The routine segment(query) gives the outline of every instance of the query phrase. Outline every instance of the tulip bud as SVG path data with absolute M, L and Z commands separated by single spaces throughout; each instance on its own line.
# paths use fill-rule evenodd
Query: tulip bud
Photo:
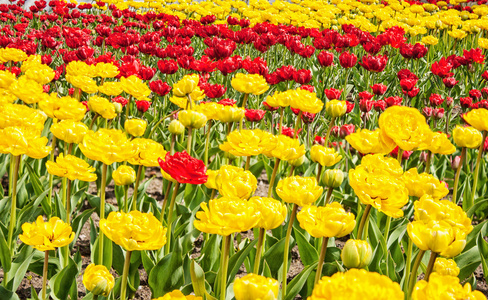
M 435 262 L 434 265 L 433 272 L 435 272 L 439 274 L 439 275 L 458 276 L 460 272 L 460 268 L 459 268 L 454 260 L 450 259 L 442 258 L 438 257 Z
M 342 170 L 336 169 L 327 169 L 322 175 L 322 180 L 321 180 L 323 185 L 330 188 L 338 188 L 342 183 L 344 179 L 344 174 Z
M 83 275 L 83 284 L 88 291 L 97 296 L 101 295 L 107 297 L 113 288 L 115 283 L 114 277 L 110 273 L 104 265 L 98 265 L 90 264 L 86 269 Z
M 122 186 L 129 185 L 135 182 L 136 178 L 136 173 L 132 167 L 125 165 L 120 165 L 112 174 L 113 179 L 116 185 Z
M 423 150 L 420 154 L 419 159 L 421 162 L 425 162 L 427 161 L 428 153 L 424 151 Z
M 461 157 L 460 156 L 456 156 L 454 157 L 453 157 L 451 161 L 451 165 L 452 169 L 456 170 L 457 169 L 459 168 L 461 160 Z
M 345 244 L 341 254 L 341 258 L 344 265 L 348 268 L 363 268 L 369 265 L 373 257 L 372 254 L 372 249 L 370 245 L 367 241 L 361 240 L 357 240 L 349 239 Z
M 207 120 L 207 117 L 202 113 L 201 113 L 194 111 L 188 110 L 184 110 L 180 112 L 179 111 L 178 118 L 182 125 L 189 128 L 195 128 L 197 129 L 202 127 L 206 124 Z
M 123 107 L 121 103 L 113 102 L 115 109 L 116 113 L 118 113 L 118 114 L 122 112 L 122 109 Z
M 181 122 L 175 119 L 171 121 L 168 127 L 169 132 L 173 134 L 180 135 L 184 133 L 185 129 L 185 128 Z
M 295 167 L 298 167 L 302 165 L 304 161 L 305 157 L 305 155 L 302 155 L 300 158 L 293 160 L 288 161 L 289 164 Z
M 347 106 L 346 101 L 332 100 L 326 104 L 326 111 L 328 115 L 335 118 L 340 117 L 345 114 L 347 110 Z
M 147 125 L 147 121 L 140 119 L 130 119 L 125 121 L 124 126 L 125 131 L 129 134 L 135 137 L 138 137 L 143 135 L 146 130 Z

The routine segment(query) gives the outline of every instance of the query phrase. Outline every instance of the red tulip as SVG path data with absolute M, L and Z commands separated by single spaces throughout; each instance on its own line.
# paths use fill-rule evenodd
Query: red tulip
M 448 78 L 443 78 L 443 82 L 446 88 L 453 88 L 459 81 L 454 78 L 454 77 L 446 77 Z
M 163 171 L 170 175 L 174 179 L 180 183 L 198 184 L 202 184 L 207 182 L 208 177 L 206 174 L 207 169 L 203 161 L 197 159 L 192 157 L 185 151 L 181 152 L 178 152 L 172 155 L 168 152 L 163 160 L 162 158 L 158 158 L 159 164 Z
M 250 122 L 258 122 L 262 120 L 266 112 L 265 110 L 255 109 L 246 109 L 245 114 L 246 120 Z
M 385 69 L 388 59 L 386 55 L 373 56 L 369 54 L 367 55 L 362 57 L 362 62 L 359 62 L 360 65 L 367 70 L 371 72 L 375 72 L 376 73 L 381 72 Z
M 333 53 L 326 51 L 321 51 L 317 56 L 317 58 L 321 66 L 326 67 L 332 66 L 333 65 L 334 55 Z
M 326 96 L 329 100 L 340 99 L 342 91 L 344 90 L 340 89 L 342 90 L 338 90 L 334 88 L 329 88 L 331 89 L 325 89 L 324 92 Z
M 149 83 L 149 88 L 150 86 L 151 91 L 161 96 L 165 96 L 167 94 L 171 91 L 172 87 L 170 86 L 165 82 L 159 79 L 160 80 L 153 81 Z
M 141 101 L 136 101 L 136 105 L 139 112 L 144 113 L 148 110 L 151 104 L 151 102 L 150 101 L 140 100 Z
M 400 81 L 400 86 L 401 86 L 403 90 L 408 91 L 412 90 L 415 86 L 417 82 L 417 80 L 415 79 L 403 79 L 401 80 Z
M 379 83 L 381 84 L 374 84 L 373 86 L 369 86 L 372 88 L 374 94 L 377 95 L 381 95 L 385 94 L 387 90 L 387 86 L 383 84 Z
M 441 105 L 444 101 L 444 99 L 442 99 L 441 95 L 433 93 L 432 93 L 429 98 L 430 104 L 435 107 Z
M 397 96 L 393 96 L 385 99 L 385 100 L 387 107 L 398 105 L 398 106 L 401 105 L 401 104 L 403 100 L 401 97 Z
M 344 51 L 339 57 L 340 65 L 344 68 L 351 68 L 355 66 L 357 62 L 357 57 L 355 54 L 348 52 L 350 51 Z
M 381 112 L 385 110 L 386 108 L 386 102 L 383 100 L 378 100 L 374 103 L 374 107 L 376 111 Z

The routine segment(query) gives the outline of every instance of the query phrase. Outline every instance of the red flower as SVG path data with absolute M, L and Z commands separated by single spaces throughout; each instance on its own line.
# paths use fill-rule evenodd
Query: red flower
M 360 65 L 367 70 L 371 72 L 375 72 L 376 73 L 381 72 L 385 69 L 388 59 L 386 55 L 383 55 L 373 56 L 369 54 L 367 55 L 362 57 L 362 62 L 359 62 Z
M 446 97 L 445 102 L 447 106 L 447 107 L 451 107 L 453 103 L 454 99 L 451 97 Z
M 407 160 L 413 152 L 414 151 L 403 151 L 402 155 L 402 159 L 405 160 Z M 397 158 L 398 154 L 399 147 L 398 146 L 389 154 L 395 158 Z
M 431 117 L 433 112 L 433 109 L 430 107 L 424 107 L 422 110 L 423 114 L 427 117 Z
M 393 96 L 385 99 L 385 100 L 387 107 L 398 105 L 398 106 L 401 105 L 401 104 L 403 100 L 401 97 L 397 96 Z
M 176 61 L 172 60 L 161 60 L 157 62 L 158 68 L 163 74 L 173 74 L 177 72 L 178 70 L 178 65 Z
M 443 118 L 444 116 L 445 111 L 444 108 L 435 108 L 434 110 L 433 108 L 432 114 L 434 118 L 439 119 Z
M 206 96 L 212 99 L 222 97 L 225 93 L 227 89 L 227 88 L 222 85 L 218 84 L 205 84 L 203 88 L 204 91 Z
M 266 110 L 271 111 L 275 111 L 279 109 L 279 107 L 272 107 L 268 105 L 264 100 L 263 103 L 262 103 Z
M 417 80 L 415 79 L 401 79 L 400 81 L 400 85 L 403 90 L 408 91 L 412 90 L 415 86 L 417 82 Z
M 282 134 L 292 138 L 297 138 L 299 133 L 303 130 L 300 128 L 296 134 L 296 137 L 295 134 L 295 130 L 293 128 L 289 127 L 283 125 L 282 128 Z
M 302 69 L 301 70 L 297 70 L 293 75 L 293 77 L 294 81 L 300 84 L 305 84 L 310 82 L 311 80 L 311 75 L 312 75 L 310 70 Z
M 454 73 L 450 72 L 453 67 L 453 65 L 444 58 L 441 58 L 438 62 L 434 62 L 431 66 L 431 71 L 433 74 L 438 76 L 442 78 L 450 77 L 454 75 Z
M 371 100 L 374 96 L 374 95 L 367 91 L 363 91 L 358 94 L 360 99 L 369 100 Z
M 318 144 L 323 146 L 325 142 L 325 138 L 320 136 L 316 136 L 314 139 L 314 144 Z
M 462 97 L 464 98 L 460 98 L 460 103 L 463 108 L 470 108 L 473 103 L 473 101 L 471 97 Z
M 355 105 L 354 102 L 352 102 L 346 101 L 347 108 L 346 113 L 350 113 L 354 108 Z
M 181 152 L 178 152 L 173 155 L 168 152 L 165 157 L 165 159 L 158 158 L 159 164 L 163 171 L 170 175 L 174 179 L 180 183 L 198 184 L 202 184 L 207 182 L 208 177 L 206 174 L 207 169 L 203 161 L 197 159 L 192 157 L 185 151 Z
M 125 98 L 121 96 L 118 96 L 114 98 L 113 97 L 112 102 L 120 103 L 123 107 L 128 104 L 128 99 Z
M 415 87 L 413 88 L 411 89 L 413 90 L 408 91 L 408 92 L 404 90 L 402 90 L 404 94 L 407 94 L 408 96 L 408 97 L 412 98 L 418 95 L 418 94 L 420 90 L 419 88 Z
M 227 98 L 221 100 L 217 103 L 225 106 L 231 106 L 235 105 L 237 101 L 233 99 Z
M 344 68 L 351 68 L 355 66 L 357 62 L 357 57 L 355 54 L 348 52 L 350 51 L 344 51 L 339 57 L 340 65 Z
M 313 93 L 315 89 L 314 86 L 310 85 L 303 85 L 298 88 L 305 90 L 306 90 Z
M 150 86 L 151 91 L 161 96 L 165 96 L 167 94 L 171 91 L 172 87 L 170 86 L 165 82 L 159 79 L 160 80 L 153 81 L 149 83 L 149 88 Z
M 376 111 L 381 112 L 385 110 L 386 108 L 386 102 L 383 100 L 378 100 L 374 103 L 374 107 Z
M 410 70 L 406 69 L 401 69 L 397 74 L 397 76 L 399 80 L 406 79 L 413 79 L 418 80 L 418 77 L 413 73 Z
M 385 94 L 387 90 L 387 86 L 383 84 L 379 83 L 381 84 L 374 84 L 373 86 L 369 86 L 372 88 L 374 94 L 377 95 L 381 95 Z
M 468 51 L 467 50 L 463 50 L 464 55 L 463 56 L 464 59 L 467 60 L 468 64 L 470 64 L 474 62 L 481 64 L 484 64 L 484 60 L 485 56 L 482 54 L 482 50 L 478 48 L 474 49 L 472 49 Z
M 255 109 L 246 109 L 245 114 L 246 120 L 250 122 L 258 122 L 262 120 L 266 112 L 265 110 Z
M 136 101 L 136 105 L 139 112 L 145 113 L 149 108 L 151 104 L 151 102 L 149 101 L 142 100 L 140 101 Z
M 486 71 L 484 71 L 482 75 L 482 78 L 487 81 L 488 81 L 488 70 Z
M 469 95 L 472 97 L 470 98 L 477 99 L 481 98 L 482 94 L 481 91 L 480 91 L 476 89 L 473 89 L 469 91 Z
M 454 78 L 454 77 L 446 77 L 448 78 L 443 78 L 443 82 L 446 88 L 453 88 L 459 81 Z
M 305 124 L 309 124 L 309 123 L 313 122 L 316 114 L 311 113 L 307 112 L 302 112 L 301 119 Z
M 217 68 L 224 76 L 236 71 L 241 68 L 242 64 L 242 58 L 239 56 L 232 56 L 219 61 L 218 61 L 216 66 Z
M 334 55 L 333 53 L 326 51 L 321 51 L 317 56 L 317 58 L 321 66 L 326 67 L 332 66 L 333 65 Z
M 258 57 L 253 60 L 252 60 L 248 57 L 242 61 L 242 68 L 243 68 L 250 74 L 259 74 L 263 76 L 267 75 L 268 73 L 268 69 L 266 61 L 264 60 L 260 57 Z
M 344 138 L 349 135 L 355 132 L 355 125 L 353 124 L 345 124 L 341 126 L 339 130 L 339 137 Z
M 334 88 L 329 88 L 331 89 L 325 89 L 324 92 L 326 96 L 329 100 L 340 99 L 342 91 L 344 90 L 340 89 L 342 90 L 338 90 Z
M 430 104 L 435 107 L 441 105 L 444 101 L 444 99 L 442 99 L 441 95 L 433 93 L 432 93 L 429 98 Z
M 359 104 L 360 110 L 363 112 L 368 112 L 372 109 L 374 102 L 366 99 L 360 99 Z

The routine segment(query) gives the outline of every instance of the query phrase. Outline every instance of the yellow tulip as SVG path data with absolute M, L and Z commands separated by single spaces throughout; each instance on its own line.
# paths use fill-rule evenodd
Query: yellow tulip
M 361 269 L 367 267 L 371 262 L 373 257 L 372 248 L 368 242 L 364 240 L 357 240 L 349 239 L 344 245 L 341 254 L 341 258 L 344 265 L 345 266 L 350 269 L 353 268 Z
M 122 186 L 129 185 L 135 182 L 136 178 L 136 174 L 135 170 L 131 167 L 127 165 L 121 165 L 112 173 L 112 177 L 114 181 L 115 185 Z
M 41 85 L 45 85 L 53 80 L 55 76 L 55 72 L 49 67 L 41 64 L 34 67 L 28 69 L 25 73 L 28 79 L 32 80 L 36 82 Z
M 185 129 L 184 125 L 179 121 L 175 119 L 171 121 L 168 127 L 168 131 L 173 134 L 180 135 L 184 133 Z
M 453 130 L 452 134 L 454 142 L 460 147 L 464 147 L 472 149 L 478 148 L 482 141 L 482 135 L 480 131 L 473 127 L 464 127 L 457 125 Z
M 252 197 L 248 201 L 254 203 L 257 208 L 260 212 L 261 216 L 260 220 L 256 227 L 262 228 L 266 230 L 271 230 L 276 228 L 282 225 L 286 217 L 287 213 L 287 207 L 279 201 L 272 198 L 264 197 Z
M 75 156 L 71 155 L 64 156 L 62 152 L 56 159 L 56 162 L 48 161 L 46 162 L 46 166 L 48 173 L 56 176 L 68 178 L 70 180 L 75 180 L 77 179 L 82 181 L 91 182 L 96 180 L 98 176 L 94 173 L 96 168 L 90 166 L 86 161 Z
M 107 297 L 115 285 L 115 281 L 113 276 L 104 265 L 96 265 L 92 263 L 86 268 L 84 273 L 82 282 L 86 289 L 94 295 L 101 295 Z
M 172 91 L 175 96 L 180 97 L 185 97 L 190 94 L 197 88 L 199 81 L 199 76 L 196 74 L 192 74 L 190 75 L 186 75 L 179 81 L 173 85 Z
M 164 160 L 167 152 L 161 144 L 153 140 L 141 138 L 137 138 L 132 140 L 133 147 L 136 149 L 136 154 L 127 161 L 133 165 L 142 165 L 148 167 L 159 167 L 158 157 Z
M 0 50 L 0 61 L 5 62 L 11 61 L 16 62 L 23 61 L 27 59 L 28 58 L 27 54 L 23 51 L 19 49 L 13 48 L 3 48 L 1 49 Z
M 99 92 L 100 92 L 108 96 L 116 96 L 120 95 L 123 91 L 123 88 L 120 82 L 106 82 L 102 85 L 98 87 Z
M 455 146 L 450 142 L 445 133 L 433 132 L 432 131 L 431 137 L 429 140 L 425 140 L 420 146 L 419 144 L 418 150 L 428 150 L 433 153 L 438 154 L 443 154 L 445 155 L 454 153 L 456 150 Z
M 90 110 L 106 119 L 112 119 L 116 117 L 117 115 L 114 104 L 107 99 L 102 97 L 97 96 L 94 96 L 90 97 L 87 103 Z
M 0 70 L 0 88 L 4 89 L 8 89 L 12 83 L 16 81 L 16 75 L 7 70 Z
M 290 106 L 295 109 L 299 109 L 300 111 L 315 114 L 321 111 L 323 107 L 323 102 L 317 98 L 315 93 L 302 89 L 297 89 L 290 102 Z
M 17 156 L 24 154 L 35 159 L 40 159 L 46 157 L 51 151 L 53 147 L 47 146 L 48 139 L 45 137 L 41 137 L 29 128 L 13 127 L 8 127 L 4 129 L 0 129 L 0 153 L 6 154 L 10 154 Z
M 117 76 L 120 72 L 117 66 L 116 67 L 113 63 L 109 63 L 99 62 L 95 65 L 95 71 L 97 76 L 103 78 L 112 78 Z
M 84 136 L 89 130 L 87 126 L 83 123 L 72 120 L 63 120 L 60 122 L 58 122 L 51 125 L 50 130 L 56 138 L 70 144 L 73 143 L 78 144 L 82 142 Z
M 324 207 L 319 207 L 311 205 L 303 207 L 297 215 L 297 219 L 301 227 L 307 231 L 312 236 L 316 238 L 331 237 L 342 237 L 352 232 L 356 224 L 355 217 L 352 213 L 347 213 L 341 205 L 337 202 L 329 203 Z
M 81 121 L 85 115 L 86 111 L 86 107 L 80 102 L 73 98 L 68 96 L 59 98 L 54 95 L 45 95 L 39 103 L 39 108 L 46 114 L 53 119 L 68 120 Z
M 294 139 L 284 135 L 279 135 L 275 140 L 277 145 L 270 151 L 263 152 L 263 154 L 277 158 L 287 161 L 298 159 L 302 157 L 305 153 L 305 146 L 300 144 L 299 139 Z
M 48 222 L 45 222 L 42 216 L 38 216 L 35 222 L 31 223 L 24 223 L 22 226 L 23 233 L 19 235 L 19 239 L 25 244 L 33 246 L 36 249 L 42 251 L 54 250 L 57 248 L 63 247 L 70 244 L 73 240 L 75 235 L 70 225 L 64 222 L 57 217 L 50 218 Z
M 322 174 L 321 181 L 326 187 L 332 188 L 336 188 L 340 187 L 344 179 L 344 174 L 342 170 L 336 169 L 328 169 Z
M 146 98 L 150 95 L 151 91 L 149 88 L 141 79 L 134 75 L 132 75 L 126 78 L 124 77 L 121 77 L 120 81 L 123 89 L 125 93 L 132 95 L 135 99 L 140 100 L 149 100 Z
M 178 290 L 174 290 L 174 291 L 167 293 L 162 297 L 157 298 L 152 300 L 202 300 L 202 297 L 199 297 L 192 295 L 185 296 L 182 292 Z
M 267 84 L 266 79 L 262 76 L 258 74 L 249 74 L 237 73 L 231 82 L 232 87 L 236 90 L 242 93 L 247 94 L 261 95 L 269 89 L 269 85 Z
M 215 119 L 221 122 L 225 123 L 234 122 L 238 122 L 244 118 L 245 114 L 245 110 L 244 108 L 240 108 L 234 105 L 235 106 L 224 106 L 219 110 L 217 112 Z
M 184 126 L 188 128 L 193 128 L 198 129 L 206 125 L 207 120 L 206 116 L 202 113 L 197 112 L 192 110 L 183 110 L 178 113 L 178 119 L 181 123 Z
M 236 300 L 276 300 L 278 297 L 279 289 L 279 285 L 278 281 L 272 278 L 269 278 L 251 273 L 241 278 L 237 278 L 234 282 L 234 293 Z
M 270 133 L 259 129 L 250 130 L 246 129 L 234 131 L 227 135 L 225 142 L 218 147 L 223 151 L 228 152 L 236 156 L 254 156 L 271 151 L 276 147 L 276 137 Z
M 436 273 L 432 273 L 429 278 L 429 282 L 422 280 L 418 281 L 415 286 L 412 293 L 412 300 L 427 300 L 446 299 L 448 296 L 451 299 L 462 300 L 466 299 L 473 300 L 484 300 L 487 298 L 479 291 L 472 291 L 470 283 L 466 283 L 463 287 L 460 283 L 459 278 L 454 276 L 442 275 Z
M 160 250 L 166 243 L 166 230 L 158 219 L 153 216 L 152 213 L 142 213 L 138 211 L 131 211 L 130 213 L 118 212 L 111 212 L 107 219 L 100 219 L 100 228 L 104 235 L 108 237 L 112 241 L 123 248 L 127 251 L 144 250 Z
M 440 257 L 437 257 L 435 263 L 434 262 L 433 272 L 434 272 L 440 275 L 458 276 L 460 272 L 460 268 L 459 268 L 454 260 Z
M 331 117 L 336 118 L 340 117 L 345 114 L 347 110 L 347 106 L 346 101 L 334 100 L 332 100 L 326 103 L 326 110 L 327 114 Z
M 145 133 L 147 125 L 147 121 L 140 119 L 130 119 L 125 121 L 124 126 L 125 131 L 129 134 L 135 137 L 137 137 L 141 136 Z
M 409 192 L 409 196 L 414 196 L 419 198 L 425 195 L 429 195 L 436 199 L 440 199 L 446 196 L 449 192 L 445 184 L 441 182 L 431 174 L 425 173 L 418 174 L 417 168 L 412 168 L 403 174 L 403 180 Z
M 30 79 L 26 76 L 21 76 L 9 86 L 9 91 L 14 95 L 25 103 L 28 104 L 38 103 L 42 99 L 43 89 L 42 85 L 41 85 L 35 81 Z
M 310 156 L 313 162 L 318 162 L 321 166 L 330 167 L 334 165 L 339 162 L 342 158 L 342 156 L 333 148 L 329 148 L 319 145 L 313 145 L 310 151 Z
M 132 143 L 128 140 L 126 134 L 120 130 L 110 129 L 101 129 L 96 132 L 90 131 L 85 135 L 81 144 L 79 144 L 80 149 L 85 156 L 90 159 L 100 161 L 107 165 L 110 165 L 115 162 L 121 162 L 129 160 L 137 153 L 137 150 Z
M 294 203 L 300 206 L 305 206 L 313 203 L 321 196 L 323 192 L 323 188 L 318 185 L 317 180 L 313 177 L 307 177 L 293 176 L 281 179 L 277 184 L 276 191 L 279 197 L 284 201 L 288 203 Z
M 364 154 L 376 153 L 381 154 L 389 154 L 396 146 L 395 142 L 390 138 L 382 133 L 381 129 L 377 129 L 373 131 L 366 129 L 358 129 L 357 131 L 347 136 L 346 137 L 346 141 L 355 149 L 360 152 Z
M 241 168 L 229 165 L 224 165 L 219 169 L 218 174 L 215 181 L 219 194 L 225 197 L 233 198 L 248 199 L 255 191 L 257 187 L 257 180 L 255 176 L 249 171 L 245 171 Z

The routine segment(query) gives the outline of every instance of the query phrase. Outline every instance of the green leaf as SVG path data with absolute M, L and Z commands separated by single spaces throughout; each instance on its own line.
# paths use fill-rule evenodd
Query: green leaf
M 112 268 L 113 252 L 113 243 L 110 239 L 103 235 L 103 243 L 104 241 L 103 250 L 103 265 L 107 267 L 109 270 Z M 99 235 L 96 240 L 92 248 L 91 259 L 91 261 L 97 264 L 100 264 L 98 257 L 99 258 L 98 252 L 99 254 L 99 248 L 98 244 L 100 240 L 101 235 Z
M 19 297 L 13 292 L 6 289 L 2 286 L 0 286 L 0 299 L 5 300 L 19 300 Z
M 204 297 L 206 291 L 205 286 L 205 274 L 202 268 L 193 260 L 191 260 L 190 264 L 191 283 L 192 281 L 193 290 L 196 296 Z
M 78 268 L 76 263 L 69 257 L 69 263 L 61 272 L 57 274 L 53 284 L 53 291 L 55 296 L 62 300 L 67 299 L 72 285 L 77 283 L 75 279 L 78 272 Z
M 309 265 L 302 270 L 299 275 L 298 275 L 288 284 L 286 298 L 285 296 L 285 300 L 290 300 L 294 299 L 297 294 L 301 291 L 307 280 L 312 271 L 314 271 L 317 266 L 317 262 L 314 263 L 310 265 Z
M 282 238 L 281 240 L 268 249 L 264 255 L 264 259 L 268 264 L 270 268 L 272 275 L 273 278 L 277 278 L 277 274 L 283 263 L 284 253 L 285 238 Z M 293 249 L 292 248 L 294 244 L 294 240 L 293 237 L 290 237 L 290 240 L 289 249 Z
M 460 268 L 460 273 L 458 276 L 460 279 L 462 281 L 470 276 L 476 269 L 480 265 L 481 261 L 479 250 L 478 246 L 475 246 L 454 258 L 455 261 Z
M 0 230 L 0 261 L 2 268 L 4 272 L 8 272 L 10 270 L 11 266 L 11 257 L 9 248 L 8 248 L 6 240 L 2 230 Z
M 32 247 L 28 246 L 24 246 L 18 255 L 14 260 L 11 267 L 10 273 L 15 274 L 13 278 L 9 280 L 8 284 L 8 288 L 12 290 L 17 290 L 26 273 L 31 261 L 35 254 Z
M 488 277 L 488 244 L 484 239 L 482 235 L 478 235 L 477 244 L 479 250 L 483 271 L 483 275 L 485 279 L 485 281 Z
M 84 225 L 88 219 L 95 210 L 95 208 L 87 210 L 84 211 L 79 215 L 74 218 L 71 225 L 73 230 L 74 233 L 75 231 L 75 237 L 71 245 L 71 249 L 72 249 L 79 236 Z
M 235 254 L 229 259 L 228 277 L 227 281 L 231 283 L 243 263 L 245 259 L 248 255 L 250 251 L 254 248 L 254 245 L 258 242 L 257 238 L 250 243 Z
M 299 230 L 295 230 L 294 232 L 299 251 L 300 257 L 304 265 L 310 265 L 318 261 L 318 251 L 311 245 L 306 237 Z
M 151 290 L 153 298 L 161 297 L 165 294 L 175 289 L 179 289 L 184 283 L 183 276 L 183 272 L 182 259 L 177 250 L 173 252 L 167 255 L 160 260 L 157 265 L 153 267 L 148 277 L 148 284 Z
M 219 245 L 221 240 L 220 235 L 212 234 L 207 242 L 206 241 L 202 250 L 202 257 L 200 261 L 203 269 L 209 271 L 217 271 L 219 266 L 218 261 L 219 263 L 220 252 Z

